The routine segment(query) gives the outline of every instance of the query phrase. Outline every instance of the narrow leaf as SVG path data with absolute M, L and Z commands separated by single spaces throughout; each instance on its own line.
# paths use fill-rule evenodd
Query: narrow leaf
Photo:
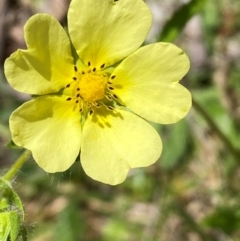
M 162 31 L 159 38 L 159 41 L 164 42 L 171 42 L 175 40 L 176 38 L 181 32 L 183 28 L 189 19 L 193 16 L 201 11 L 205 5 L 207 1 L 208 0 L 192 0 L 187 4 L 183 5 L 180 9 L 175 12 L 171 19 L 167 22 Z

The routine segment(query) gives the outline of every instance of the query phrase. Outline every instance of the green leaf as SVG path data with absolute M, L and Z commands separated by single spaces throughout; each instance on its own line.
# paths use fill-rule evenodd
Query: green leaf
M 204 109 L 216 124 L 218 127 L 229 140 L 233 145 L 237 150 L 239 147 L 240 137 L 238 129 L 237 129 L 231 116 L 227 113 L 225 108 L 219 103 L 219 99 L 220 99 L 219 93 L 215 87 L 208 87 L 210 88 L 205 88 L 204 91 L 192 91 L 192 93 L 195 99 Z M 199 120 L 201 121 L 201 116 L 199 116 L 200 118 Z
M 171 42 L 176 39 L 176 38 L 181 32 L 183 28 L 189 19 L 196 14 L 202 10 L 205 5 L 207 1 L 208 0 L 192 0 L 187 4 L 183 5 L 180 9 L 176 11 L 170 20 L 166 23 L 160 36 L 159 41 L 166 42 Z
M 23 206 L 21 200 L 17 194 L 12 188 L 9 182 L 6 181 L 0 178 L 0 194 L 1 206 L 5 208 L 5 209 L 10 208 L 12 209 L 13 208 L 17 210 L 21 218 L 22 222 L 24 221 L 25 214 Z
M 23 226 L 22 226 L 19 233 L 19 238 L 20 236 L 22 241 L 27 241 L 27 231 L 25 227 Z
M 0 213 L 0 240 L 2 241 L 6 241 L 10 239 L 12 241 L 16 241 L 19 233 L 20 225 L 21 222 L 20 221 L 19 215 L 17 211 L 6 211 L 8 212 L 4 212 Z
M 5 241 L 7 241 L 7 239 L 9 235 L 10 231 L 10 227 L 8 225 L 8 217 L 7 213 L 0 213 L 0 240 Z
M 21 201 L 19 197 L 12 188 L 10 182 L 4 180 L 4 179 L 0 178 L 0 241 L 17 241 L 20 236 L 22 241 L 26 241 L 26 231 L 22 224 L 24 220 L 25 212 L 24 214 L 24 209 Z
M 189 145 L 191 136 L 190 133 L 189 128 L 185 120 L 183 119 L 177 123 L 168 127 L 165 127 L 164 136 L 164 146 L 162 155 L 161 160 L 161 166 L 166 169 L 170 169 L 174 167 L 183 159 L 185 154 L 190 152 L 189 151 Z
M 76 213 L 77 208 L 77 204 L 73 201 L 58 215 L 58 219 L 55 228 L 55 233 L 54 240 L 60 241 L 79 240 L 80 240 L 80 238 L 83 234 L 84 233 L 85 225 L 84 221 L 81 217 L 81 213 L 77 212 Z
M 9 207 L 8 204 L 7 199 L 3 197 L 2 197 L 0 201 L 0 212 L 1 212 Z
M 227 233 L 228 234 L 230 234 L 240 229 L 240 207 L 238 206 L 231 206 L 233 207 L 225 206 L 221 206 L 216 208 L 215 212 L 210 215 L 203 220 L 202 223 L 203 225 L 208 227 L 220 229 Z

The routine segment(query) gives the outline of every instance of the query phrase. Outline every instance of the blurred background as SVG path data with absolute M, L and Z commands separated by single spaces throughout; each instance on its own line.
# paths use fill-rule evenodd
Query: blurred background
M 91 180 L 83 171 L 79 163 L 75 163 L 71 169 L 64 173 L 50 175 L 41 170 L 32 159 L 25 164 L 18 175 L 14 185 L 15 189 L 23 201 L 26 212 L 26 225 L 29 241 L 159 241 L 240 241 L 240 0 L 145 0 L 153 14 L 154 20 L 152 29 L 145 44 L 160 41 L 174 42 L 187 53 L 191 61 L 191 69 L 182 82 L 191 92 L 194 98 L 193 107 L 187 117 L 176 124 L 165 126 L 153 125 L 162 137 L 164 149 L 160 160 L 155 164 L 147 168 L 133 169 L 124 183 L 114 187 Z M 30 16 L 38 12 L 47 12 L 54 16 L 65 26 L 67 22 L 66 15 L 70 0 L 0 0 L 0 169 L 6 169 L 13 163 L 22 151 L 17 149 L 10 150 L 4 146 L 10 139 L 8 120 L 10 113 L 30 97 L 15 91 L 9 86 L 4 76 L 3 65 L 5 59 L 18 48 L 25 48 L 23 26 Z

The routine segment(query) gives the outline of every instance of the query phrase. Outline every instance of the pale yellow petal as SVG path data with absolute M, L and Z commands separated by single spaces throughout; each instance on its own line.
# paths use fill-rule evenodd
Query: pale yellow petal
M 44 94 L 56 92 L 58 91 L 71 81 L 74 76 L 74 64 L 71 51 L 70 41 L 65 31 L 57 20 L 46 14 L 36 14 L 28 20 L 24 28 L 24 34 L 28 50 L 18 50 L 15 52 L 6 60 L 4 68 L 6 77 L 12 87 L 19 91 L 31 94 Z
M 47 172 L 59 172 L 64 171 L 70 167 L 74 162 L 80 151 L 81 133 L 80 115 L 78 109 L 74 107 L 73 103 L 70 101 L 66 101 L 65 97 L 49 96 L 38 97 L 37 98 L 25 103 L 12 113 L 10 120 L 10 128 L 13 140 L 16 144 L 32 151 L 33 157 L 41 168 L 42 168 Z
M 141 48 L 125 59 L 113 72 L 114 79 L 112 80 L 114 89 L 113 91 L 124 104 L 134 112 L 146 119 L 157 123 L 168 124 L 177 122 L 187 114 L 191 106 L 191 95 L 188 90 L 178 83 L 188 71 L 190 66 L 188 57 L 184 54 L 182 50 L 172 44 L 166 43 L 156 43 Z
M 148 33 L 151 25 L 152 18 L 150 10 L 142 0 L 121 0 L 117 1 L 111 0 L 72 0 L 68 14 L 68 23 L 69 31 L 73 44 L 76 49 L 79 56 L 86 64 L 90 63 L 93 68 L 99 69 L 103 65 L 106 67 L 115 63 L 122 59 L 134 51 L 142 44 Z
M 162 149 L 162 144 L 159 135 L 151 125 L 139 117 L 133 114 L 123 110 L 118 110 L 115 114 L 102 108 L 88 118 L 83 127 L 82 140 L 81 161 L 83 168 L 88 175 L 94 179 L 108 184 L 115 185 L 124 181 L 130 168 L 149 166 L 159 159 Z

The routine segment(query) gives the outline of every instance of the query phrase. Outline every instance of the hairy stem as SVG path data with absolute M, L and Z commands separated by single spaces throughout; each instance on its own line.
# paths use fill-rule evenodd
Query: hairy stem
M 3 180 L 4 179 L 7 181 L 11 181 L 12 179 L 16 174 L 22 166 L 28 159 L 31 155 L 31 151 L 27 150 L 17 159 L 17 160 L 12 166 L 8 172 L 3 176 Z

